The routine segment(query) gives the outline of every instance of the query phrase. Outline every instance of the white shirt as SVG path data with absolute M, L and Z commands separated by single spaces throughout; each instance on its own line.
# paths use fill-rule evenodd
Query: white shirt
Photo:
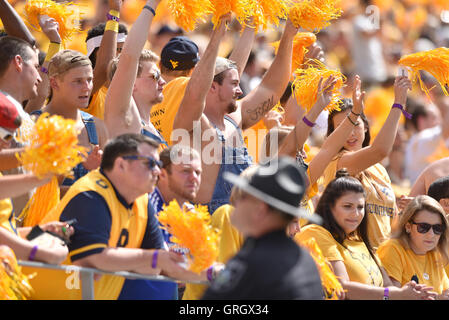
M 428 159 L 438 148 L 442 140 L 442 129 L 439 125 L 434 127 L 426 129 L 413 135 L 407 143 L 405 153 L 405 177 L 410 180 L 410 184 L 414 184 L 420 173 L 431 163 Z M 449 144 L 446 140 L 446 146 Z

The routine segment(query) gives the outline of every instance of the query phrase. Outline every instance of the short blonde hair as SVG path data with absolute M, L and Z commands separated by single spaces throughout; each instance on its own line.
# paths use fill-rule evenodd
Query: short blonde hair
M 392 227 L 391 238 L 398 239 L 405 249 L 410 249 L 410 237 L 406 230 L 406 224 L 413 220 L 414 217 L 421 211 L 425 210 L 440 215 L 442 222 L 445 227 L 445 231 L 441 235 L 437 245 L 437 249 L 443 258 L 445 263 L 449 262 L 449 247 L 448 243 L 449 235 L 448 225 L 449 225 L 444 209 L 436 200 L 426 195 L 419 195 L 409 202 L 399 217 L 394 223 Z

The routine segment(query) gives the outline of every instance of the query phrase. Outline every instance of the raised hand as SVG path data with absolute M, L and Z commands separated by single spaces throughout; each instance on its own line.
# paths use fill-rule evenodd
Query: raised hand
M 320 79 L 318 85 L 318 91 L 317 91 L 319 95 L 317 102 L 320 103 L 323 109 L 331 102 L 332 98 L 332 91 L 337 82 L 337 78 L 333 77 L 335 76 L 330 76 L 323 82 L 323 78 Z
M 363 111 L 364 105 L 363 101 L 364 101 L 365 93 L 366 92 L 361 90 L 361 81 L 360 77 L 356 74 L 354 82 L 354 86 L 352 94 L 353 105 L 353 109 L 352 109 L 354 113 L 359 114 Z
M 43 33 L 47 36 L 50 41 L 50 42 L 61 43 L 61 38 L 59 32 L 59 25 L 57 21 L 53 18 L 48 17 L 50 16 L 45 15 L 41 15 L 40 17 L 39 15 L 39 24 L 41 28 Z
M 395 80 L 394 87 L 395 99 L 395 103 L 400 104 L 405 108 L 407 98 L 407 94 L 408 90 L 412 90 L 412 84 L 410 80 L 405 76 L 397 76 Z
M 101 163 L 103 152 L 98 145 L 95 145 L 85 161 L 84 160 L 83 165 L 88 171 L 93 170 L 99 167 Z
M 283 115 L 273 110 L 271 110 L 264 116 L 263 121 L 265 125 L 268 130 L 272 129 L 274 127 L 280 127 L 282 123 L 283 119 Z

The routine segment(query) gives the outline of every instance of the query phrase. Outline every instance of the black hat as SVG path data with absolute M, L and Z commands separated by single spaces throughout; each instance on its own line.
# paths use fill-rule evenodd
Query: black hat
M 171 70 L 187 70 L 193 68 L 199 60 L 198 47 L 193 41 L 184 36 L 178 36 L 172 38 L 164 47 L 161 52 L 161 62 L 163 66 Z
M 293 159 L 289 157 L 283 156 L 274 159 L 268 163 L 259 166 L 249 180 L 228 172 L 224 173 L 224 179 L 228 181 L 249 194 L 261 200 L 284 213 L 309 220 L 314 223 L 321 224 L 321 218 L 317 215 L 310 215 L 299 207 L 306 190 L 306 175 L 303 169 L 299 167 Z

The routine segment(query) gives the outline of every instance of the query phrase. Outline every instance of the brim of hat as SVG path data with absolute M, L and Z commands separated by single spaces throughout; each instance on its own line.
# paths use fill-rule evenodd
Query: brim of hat
M 268 194 L 263 192 L 252 186 L 251 186 L 247 180 L 237 175 L 230 172 L 225 172 L 223 176 L 225 180 L 226 180 L 247 193 L 253 196 L 275 208 L 285 213 L 292 215 L 296 217 L 305 219 L 313 223 L 318 224 L 322 224 L 322 219 L 320 216 L 313 214 L 311 215 L 307 213 L 307 211 L 301 208 L 292 206 L 284 202 L 279 200 Z

